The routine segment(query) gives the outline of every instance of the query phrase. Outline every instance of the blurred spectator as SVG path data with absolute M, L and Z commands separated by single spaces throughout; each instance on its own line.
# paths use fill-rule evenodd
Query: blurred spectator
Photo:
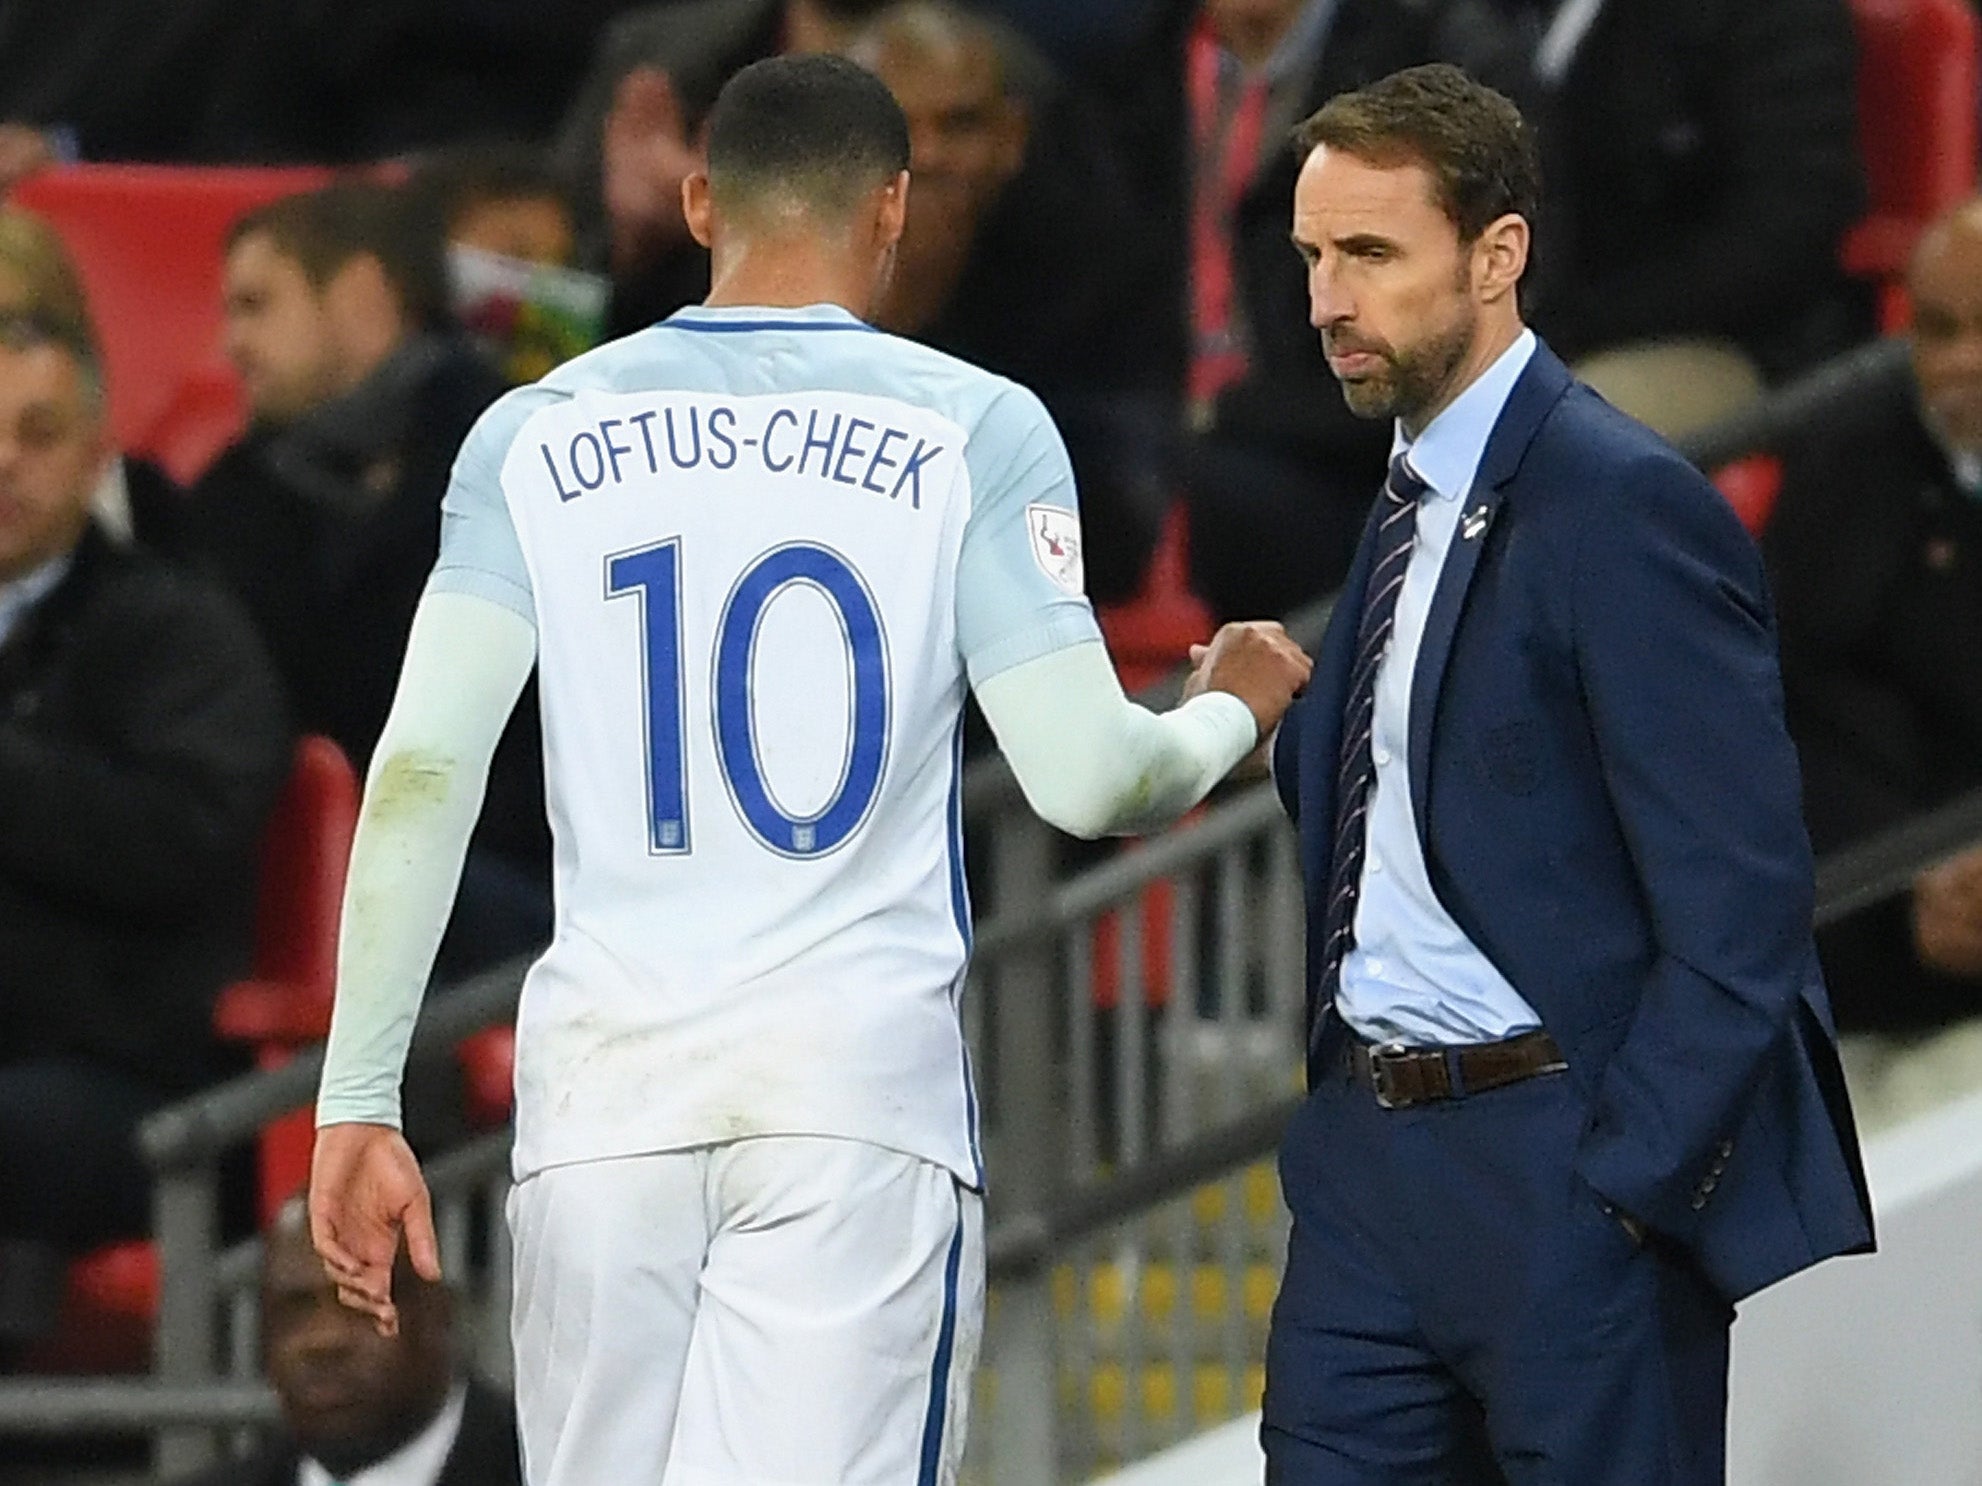
M 41 218 L 19 209 L 0 207 L 0 314 L 51 320 L 67 326 L 94 346 L 94 327 L 79 274 L 56 230 Z M 104 535 L 121 544 L 137 538 L 163 552 L 175 551 L 183 521 L 181 493 L 167 474 L 150 461 L 119 456 L 114 450 L 106 461 L 92 504 L 95 520 Z
M 1338 586 L 1385 470 L 1390 430 L 1350 414 L 1310 328 L 1304 270 L 1288 243 L 1293 185 L 1300 163 L 1288 143 L 1292 127 L 1332 95 L 1428 58 L 1430 39 L 1423 7 L 1408 0 L 1205 0 L 1188 29 L 1175 36 L 1168 65 L 1183 107 L 1173 126 L 1180 194 L 1154 214 L 1172 233 L 1172 280 L 1188 340 L 1181 350 L 1190 426 L 1183 473 L 1190 509 L 1193 584 L 1221 617 L 1283 613 Z
M 1923 238 L 1910 271 L 1911 369 L 1885 386 L 1860 389 L 1849 406 L 1788 451 L 1784 488 L 1763 539 L 1778 597 L 1786 700 L 1803 765 L 1808 823 L 1818 852 L 1835 851 L 1982 784 L 1982 518 L 1982 203 L 1973 203 L 1944 220 Z M 1874 906 L 1818 935 L 1840 1030 L 1887 1035 L 1879 1042 L 1847 1037 L 1847 1068 L 1857 1076 L 1860 1110 L 1870 1115 L 1982 1082 L 1982 848 L 1923 874 L 1910 895 Z M 1941 1050 L 1895 1063 L 1889 1055 L 1938 1032 Z M 1917 1088 L 1886 1088 L 1888 1072 Z
M 55 230 L 39 217 L 15 208 L 0 207 L 0 312 L 15 317 L 43 317 L 86 328 L 90 319 L 80 276 Z
M 60 1258 L 147 1228 L 149 1183 L 133 1137 L 140 1117 L 216 1075 L 222 1062 L 210 1026 L 215 993 L 248 962 L 259 835 L 289 759 L 278 684 L 247 622 L 223 596 L 135 551 L 117 549 L 89 526 L 90 498 L 110 449 L 103 389 L 91 346 L 74 321 L 0 319 L 0 989 L 0 1351 L 45 1329 L 59 1295 Z
M 482 143 L 443 150 L 422 159 L 408 188 L 444 241 L 537 264 L 567 266 L 575 262 L 578 230 L 571 190 L 547 153 L 525 146 Z
M 559 132 L 558 157 L 572 178 L 596 193 L 597 227 L 616 286 L 610 329 L 616 334 L 640 328 L 702 298 L 708 289 L 708 256 L 691 241 L 681 211 L 681 181 L 699 165 L 701 127 L 721 85 L 743 65 L 782 52 L 842 51 L 859 24 L 883 7 L 888 0 L 674 0 L 645 6 L 618 19 L 601 37 L 582 87 Z
M 465 1376 L 460 1367 L 450 1299 L 445 1287 L 419 1279 L 402 1255 L 391 1282 L 401 1321 L 397 1336 L 382 1338 L 369 1318 L 341 1304 L 311 1244 L 304 1206 L 299 1198 L 284 1208 L 265 1235 L 261 1287 L 263 1357 L 284 1418 L 284 1434 L 250 1457 L 219 1466 L 188 1486 L 519 1486 L 520 1465 L 513 1404 L 509 1398 Z
M 1088 592 L 1099 601 L 1127 598 L 1137 587 L 1167 498 L 1162 451 L 1166 438 L 1162 370 L 1148 356 L 1143 326 L 1150 289 L 1120 228 L 1133 213 L 1108 162 L 1061 127 L 1065 116 L 1019 96 L 1009 57 L 1017 38 L 982 16 L 942 0 L 908 0 L 885 11 L 852 42 L 851 55 L 882 77 L 903 107 L 911 129 L 913 179 L 907 227 L 879 323 L 1027 385 L 1044 399 L 1066 438 L 1081 488 Z
M 578 228 L 572 197 L 547 153 L 522 146 L 476 145 L 442 151 L 424 160 L 407 187 L 445 261 L 451 314 L 512 386 L 528 384 L 598 343 L 603 335 L 610 286 L 604 276 L 575 268 Z
M 341 183 L 248 213 L 233 229 L 224 270 L 227 352 L 242 377 L 253 420 L 250 431 L 215 462 L 192 492 L 189 544 L 243 600 L 269 647 L 303 729 L 332 736 L 363 770 L 384 724 L 411 618 L 438 550 L 441 499 L 456 450 L 475 419 L 502 389 L 496 373 L 445 321 L 439 252 L 400 193 L 374 184 Z M 547 843 L 534 708 L 524 705 L 504 737 L 444 962 L 449 972 L 534 947 L 548 931 Z
M 4 193 L 30 174 L 58 163 L 58 145 L 50 134 L 31 125 L 18 122 L 0 122 L 0 193 Z
M 1840 269 L 1840 241 L 1866 205 L 1857 138 L 1854 32 L 1845 0 L 1444 0 L 1438 51 L 1515 96 L 1539 127 L 1553 208 L 1539 235 L 1531 321 L 1589 382 L 1619 405 L 1670 435 L 1710 422 L 1755 396 L 1763 383 L 1806 368 L 1871 333 L 1870 300 Z

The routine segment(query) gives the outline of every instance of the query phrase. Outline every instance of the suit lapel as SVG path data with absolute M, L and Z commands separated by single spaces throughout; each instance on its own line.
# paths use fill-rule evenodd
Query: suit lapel
M 1528 364 L 1514 386 L 1490 436 L 1438 580 L 1420 644 L 1411 692 L 1409 760 L 1413 811 L 1422 849 L 1429 860 L 1429 782 L 1432 740 L 1443 681 L 1470 587 L 1521 461 L 1545 417 L 1573 383 L 1569 371 L 1545 344 L 1538 342 Z

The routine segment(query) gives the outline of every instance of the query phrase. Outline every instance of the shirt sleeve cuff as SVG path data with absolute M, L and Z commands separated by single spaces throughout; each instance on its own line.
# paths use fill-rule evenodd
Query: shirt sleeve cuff
M 478 568 L 444 565 L 435 567 L 428 581 L 427 593 L 444 592 L 483 599 L 509 610 L 535 626 L 536 616 L 534 597 L 530 590 L 507 577 Z
M 1100 641 L 1103 637 L 1090 607 L 1083 603 L 1053 608 L 1036 617 L 1036 622 L 978 648 L 964 657 L 970 681 L 974 688 L 1002 672 L 1072 646 Z

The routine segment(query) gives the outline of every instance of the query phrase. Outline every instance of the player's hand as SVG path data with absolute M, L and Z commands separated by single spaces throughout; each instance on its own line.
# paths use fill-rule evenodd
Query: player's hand
M 1221 690 L 1239 697 L 1253 712 L 1261 741 L 1268 739 L 1297 695 L 1306 686 L 1312 670 L 1312 661 L 1276 621 L 1226 623 L 1207 646 L 1192 646 L 1191 657 L 1194 668 L 1182 691 L 1186 700 L 1205 691 Z
M 317 1132 L 308 1200 L 311 1238 L 342 1303 L 372 1316 L 382 1337 L 398 1333 L 398 1313 L 391 1296 L 391 1275 L 403 1235 L 414 1271 L 428 1281 L 439 1282 L 441 1269 L 428 1190 L 411 1149 L 397 1130 L 381 1125 L 351 1123 L 325 1126 Z
M 1913 897 L 1913 925 L 1917 954 L 1923 963 L 1948 975 L 1982 976 L 1982 856 L 1970 851 L 1926 871 L 1916 881 Z
M 0 124 L 0 194 L 28 176 L 55 163 L 57 156 L 48 136 L 29 124 L 8 122 Z

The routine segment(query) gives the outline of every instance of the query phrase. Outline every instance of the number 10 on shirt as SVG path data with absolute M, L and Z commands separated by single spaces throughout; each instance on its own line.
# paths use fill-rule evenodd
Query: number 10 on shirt
M 729 593 L 719 621 L 712 665 L 713 722 L 717 756 L 730 800 L 752 837 L 778 856 L 803 859 L 827 855 L 846 843 L 866 820 L 878 795 L 887 753 L 890 693 L 886 646 L 879 612 L 868 586 L 842 556 L 817 544 L 799 543 L 775 547 L 750 562 Z M 790 814 L 775 800 L 764 778 L 752 699 L 760 626 L 773 601 L 790 586 L 803 584 L 825 597 L 838 619 L 852 677 L 849 737 L 837 786 L 822 807 L 807 817 Z M 686 659 L 682 628 L 683 547 L 678 538 L 606 559 L 607 599 L 637 598 L 642 613 L 649 848 L 655 855 L 691 852 L 686 749 Z

